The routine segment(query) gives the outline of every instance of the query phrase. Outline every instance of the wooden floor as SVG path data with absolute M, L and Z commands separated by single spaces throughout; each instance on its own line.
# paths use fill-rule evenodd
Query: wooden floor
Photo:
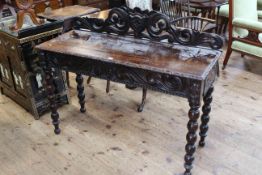
M 72 103 L 60 109 L 62 134 L 58 136 L 54 135 L 53 128 L 48 114 L 37 121 L 18 105 L 5 96 L 0 95 L 0 175 L 180 175 L 183 171 L 183 161 L 186 130 L 188 104 L 186 99 L 167 95 L 150 91 L 148 97 L 144 112 L 137 114 L 136 109 L 141 97 L 141 90 L 130 91 L 122 85 L 112 83 L 110 94 L 105 93 L 106 82 L 101 80 L 93 79 L 90 86 L 86 86 L 86 92 L 88 99 L 87 105 L 88 114 L 79 114 L 75 90 L 74 75 L 71 75 L 72 85 L 71 91 Z M 244 59 L 238 54 L 234 54 L 227 69 L 221 72 L 220 78 L 216 84 L 216 88 L 210 125 L 210 129 L 206 147 L 202 149 L 197 149 L 195 165 L 193 175 L 261 175 L 262 157 L 262 60 L 248 58 Z

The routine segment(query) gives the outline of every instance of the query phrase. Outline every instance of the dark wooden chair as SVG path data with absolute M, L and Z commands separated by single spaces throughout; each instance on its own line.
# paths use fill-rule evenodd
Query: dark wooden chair
M 190 4 L 189 0 L 160 0 L 160 11 L 164 14 L 168 16 L 172 20 L 182 17 L 189 16 L 190 14 Z

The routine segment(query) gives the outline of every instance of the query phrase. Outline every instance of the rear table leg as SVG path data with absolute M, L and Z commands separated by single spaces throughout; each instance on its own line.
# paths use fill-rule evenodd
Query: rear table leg
M 84 91 L 83 78 L 82 74 L 76 74 L 76 78 L 77 86 L 78 96 L 80 107 L 80 111 L 81 113 L 85 113 L 86 112 L 85 103 L 85 95 Z

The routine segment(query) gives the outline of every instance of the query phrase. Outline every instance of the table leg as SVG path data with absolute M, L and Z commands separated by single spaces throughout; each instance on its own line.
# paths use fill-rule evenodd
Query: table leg
M 200 99 L 198 93 L 199 89 L 196 89 L 197 87 L 192 86 L 192 91 L 193 89 L 192 95 L 190 95 L 189 100 L 190 109 L 188 113 L 189 119 L 189 121 L 187 125 L 188 131 L 186 138 L 187 142 L 186 146 L 185 147 L 186 154 L 184 158 L 185 162 L 184 167 L 185 167 L 185 171 L 184 175 L 191 175 L 191 171 L 193 167 L 194 155 L 196 148 L 195 144 L 197 139 L 197 134 L 196 134 L 198 127 L 198 121 L 197 121 L 200 115 L 200 109 L 199 111 L 200 105 Z
M 59 119 L 59 113 L 57 111 L 57 106 L 55 92 L 56 92 L 56 88 L 54 84 L 53 74 L 53 70 L 52 69 L 49 65 L 48 60 L 44 69 L 45 73 L 46 86 L 48 97 L 48 99 L 50 103 L 51 114 L 52 122 L 55 128 L 54 130 L 55 134 L 60 134 L 61 131 L 59 127 L 60 120 Z
M 204 104 L 202 108 L 202 111 L 203 113 L 201 117 L 200 134 L 199 133 L 200 137 L 199 146 L 204 147 L 205 145 L 205 139 L 207 135 L 208 129 L 208 124 L 210 117 L 209 115 L 211 110 L 212 96 L 213 90 L 214 92 L 214 88 L 212 85 L 208 91 L 206 95 L 205 95 L 203 99 L 204 99 Z
M 85 103 L 85 95 L 84 91 L 83 78 L 82 74 L 76 74 L 76 78 L 77 86 L 78 96 L 80 107 L 80 111 L 81 113 L 85 113 L 86 112 Z

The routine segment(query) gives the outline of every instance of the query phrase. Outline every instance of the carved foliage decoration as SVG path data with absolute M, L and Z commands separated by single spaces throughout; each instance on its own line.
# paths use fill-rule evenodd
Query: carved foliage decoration
M 125 84 L 134 85 L 166 93 L 170 94 L 174 94 L 182 96 L 185 96 L 185 91 L 187 84 L 186 80 L 182 77 L 160 73 L 153 71 L 149 71 L 137 68 L 133 68 L 121 65 L 113 65 L 109 63 L 104 63 L 100 61 L 95 60 L 77 59 L 76 62 L 74 57 L 65 59 L 64 55 L 57 54 L 54 56 L 50 54 L 46 54 L 46 59 L 50 65 L 50 67 L 56 67 L 58 66 L 64 70 L 81 74 L 89 75 L 93 77 L 97 77 L 102 79 L 109 80 Z M 78 71 L 81 70 L 81 72 Z
M 119 8 L 114 8 L 110 11 L 107 19 L 90 18 L 86 17 L 82 18 L 78 17 L 74 19 L 74 29 L 86 29 L 90 30 L 94 32 L 104 32 L 116 34 L 121 35 L 133 35 L 137 38 L 144 38 L 157 41 L 161 41 L 167 39 L 171 43 L 179 43 L 183 45 L 189 45 L 193 46 L 202 45 L 210 47 L 213 49 L 221 49 L 223 45 L 223 41 L 218 35 L 202 32 L 197 31 L 189 29 L 181 29 L 172 27 L 171 23 L 168 17 L 158 12 L 154 11 L 142 10 L 138 8 L 132 9 L 124 6 Z

